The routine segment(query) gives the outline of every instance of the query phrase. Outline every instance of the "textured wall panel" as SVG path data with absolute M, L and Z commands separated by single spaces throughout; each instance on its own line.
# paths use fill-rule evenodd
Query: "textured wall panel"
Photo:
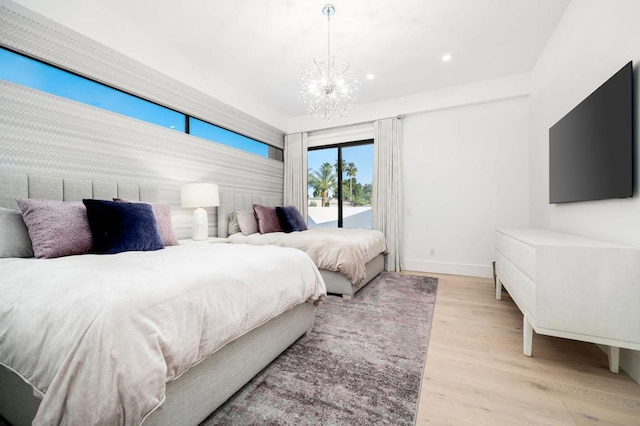
M 26 175 L 20 174 L 6 174 L 0 174 L 0 207 L 15 209 L 18 209 L 18 206 L 14 198 L 28 198 L 28 179 Z
M 30 198 L 49 200 L 63 200 L 63 179 L 59 177 L 54 178 L 39 176 L 32 176 L 29 180 L 29 187 L 28 192 Z
M 63 68 L 172 108 L 182 112 L 281 148 L 284 144 L 284 132 L 245 113 L 221 102 L 95 41 L 17 4 L 7 0 L 0 0 L 0 45 L 56 65 Z
M 63 184 L 63 201 L 80 201 L 85 198 L 93 198 L 92 183 L 90 180 L 82 179 L 64 179 Z
M 117 114 L 4 81 L 0 80 L 0 172 L 94 180 L 94 198 L 98 192 L 95 185 L 101 182 L 114 185 L 106 195 L 117 196 L 115 182 L 155 185 L 159 186 L 158 200 L 172 204 L 176 232 L 179 238 L 191 237 L 192 210 L 180 208 L 180 186 L 185 182 L 202 181 L 217 183 L 221 191 L 248 192 L 269 197 L 283 197 L 283 163 Z M 217 208 L 209 208 L 210 235 L 217 235 Z

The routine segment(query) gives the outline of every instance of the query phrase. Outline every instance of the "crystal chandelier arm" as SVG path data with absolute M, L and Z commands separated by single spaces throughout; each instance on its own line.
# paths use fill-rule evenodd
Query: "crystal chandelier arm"
M 317 69 L 320 76 L 322 76 L 324 72 L 323 68 L 322 68 L 324 64 L 323 63 L 322 61 L 319 62 L 315 60 L 315 57 L 313 61 Z

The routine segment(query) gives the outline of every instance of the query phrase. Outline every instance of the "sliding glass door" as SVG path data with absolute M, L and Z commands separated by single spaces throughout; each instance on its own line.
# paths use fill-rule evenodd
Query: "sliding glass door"
M 308 154 L 308 227 L 322 227 L 371 228 L 371 206 L 373 171 L 373 141 L 366 141 L 316 148 L 310 148 Z
M 371 212 L 373 172 L 373 143 L 369 143 L 365 145 L 347 146 L 342 148 L 342 192 L 341 190 L 343 227 L 348 228 L 362 228 L 371 229 Z

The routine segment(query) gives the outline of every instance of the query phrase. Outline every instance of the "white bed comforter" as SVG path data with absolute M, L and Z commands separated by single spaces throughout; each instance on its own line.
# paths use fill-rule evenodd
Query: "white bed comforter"
M 306 252 L 320 269 L 339 272 L 348 279 L 357 288 L 366 276 L 366 263 L 382 253 L 387 253 L 386 240 L 381 232 L 375 230 L 340 228 L 312 228 L 306 231 L 286 233 L 281 232 L 262 234 L 257 233 L 245 236 L 239 232 L 229 237 L 232 243 L 242 243 L 256 245 L 275 245 L 285 247 L 292 247 Z
M 50 259 L 0 259 L 0 363 L 19 373 L 43 397 L 34 425 L 72 425 L 115 424 L 136 425 L 163 402 L 166 382 L 175 378 L 225 344 L 297 304 L 321 299 L 325 293 L 324 282 L 309 257 L 296 250 L 222 244 L 198 244 L 168 248 L 153 252 L 130 252 L 113 255 L 87 255 Z

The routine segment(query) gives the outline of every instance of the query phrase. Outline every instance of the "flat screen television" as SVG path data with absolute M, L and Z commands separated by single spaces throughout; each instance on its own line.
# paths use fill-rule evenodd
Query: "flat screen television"
M 559 121 L 549 129 L 549 203 L 559 203 L 632 197 L 633 187 L 633 64 L 629 62 Z

